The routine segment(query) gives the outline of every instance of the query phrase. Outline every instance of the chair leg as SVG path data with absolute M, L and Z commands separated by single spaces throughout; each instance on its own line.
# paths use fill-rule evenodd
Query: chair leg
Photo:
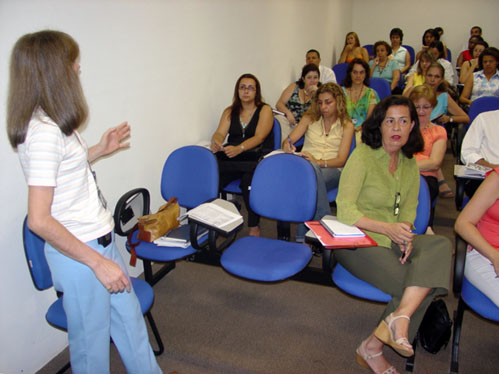
M 154 354 L 157 356 L 161 355 L 164 351 L 164 346 L 160 335 L 154 320 L 150 311 L 148 311 L 145 315 L 149 323 L 151 329 L 156 340 L 158 348 L 157 350 L 153 350 Z
M 417 334 L 413 341 L 412 345 L 414 350 L 414 355 L 410 357 L 407 358 L 405 367 L 405 371 L 409 373 L 412 373 L 414 369 L 415 357 L 416 352 L 418 335 Z
M 458 303 L 458 307 L 454 314 L 454 324 L 453 333 L 452 348 L 451 361 L 450 374 L 457 374 L 459 366 L 458 362 L 459 346 L 461 330 L 462 323 L 465 306 L 464 302 L 461 297 Z
M 149 260 L 143 259 L 144 273 L 144 278 L 149 285 L 153 286 L 162 278 L 172 270 L 174 269 L 176 265 L 174 261 L 165 263 L 157 272 L 153 274 L 152 269 L 152 262 Z

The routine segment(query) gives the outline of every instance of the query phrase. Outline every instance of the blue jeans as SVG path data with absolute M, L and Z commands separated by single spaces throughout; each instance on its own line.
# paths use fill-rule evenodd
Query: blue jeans
M 45 252 L 56 290 L 63 292 L 63 306 L 67 316 L 68 326 L 68 337 L 72 372 L 77 374 L 86 373 L 94 373 L 105 374 L 110 372 L 109 356 L 110 352 L 110 338 L 112 338 L 128 373 L 162 374 L 151 348 L 145 323 L 135 291 L 110 294 L 97 278 L 89 267 L 66 256 L 46 243 Z M 93 240 L 85 243 L 101 254 L 116 263 L 126 272 L 126 268 L 120 255 L 115 246 L 114 241 L 105 248 Z
M 326 215 L 330 215 L 331 212 L 327 195 L 328 191 L 338 187 L 341 171 L 336 168 L 323 168 L 313 163 L 312 164 L 316 175 L 317 183 L 317 201 L 315 214 L 312 220 L 319 220 Z M 300 241 L 303 242 L 305 234 L 308 230 L 302 222 L 297 228 L 296 241 Z

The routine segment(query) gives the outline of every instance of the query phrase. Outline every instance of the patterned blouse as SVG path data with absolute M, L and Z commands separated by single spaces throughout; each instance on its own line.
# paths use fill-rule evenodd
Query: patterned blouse
M 471 99 L 472 101 L 483 96 L 494 96 L 499 97 L 499 73 L 496 69 L 496 73 L 488 80 L 482 70 L 474 73 L 473 87 L 470 100 Z
M 297 124 L 300 121 L 303 115 L 309 108 L 311 104 L 311 100 L 303 104 L 300 100 L 299 93 L 299 88 L 298 84 L 296 84 L 292 94 L 288 101 L 285 105 L 292 113 L 295 118 Z
M 374 89 L 367 88 L 363 95 L 357 102 L 353 102 L 347 92 L 346 88 L 343 86 L 343 90 L 346 100 L 347 111 L 355 127 L 361 126 L 365 120 L 367 116 L 368 109 L 371 104 L 376 104 L 380 101 L 378 95 Z

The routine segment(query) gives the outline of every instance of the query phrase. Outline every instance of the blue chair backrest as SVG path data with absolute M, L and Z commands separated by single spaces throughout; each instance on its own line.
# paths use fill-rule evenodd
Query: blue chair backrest
M 347 63 L 341 63 L 333 66 L 332 69 L 334 71 L 336 78 L 336 80 L 339 85 L 343 85 L 343 82 L 346 76 L 346 72 L 349 64 Z
M 378 94 L 380 100 L 382 100 L 387 97 L 391 95 L 391 88 L 389 82 L 381 78 L 370 78 L 370 87 L 375 90 Z
M 45 241 L 30 230 L 27 223 L 28 221 L 26 216 L 23 225 L 23 241 L 25 253 L 33 283 L 38 290 L 44 290 L 53 286 L 50 269 L 46 260 L 44 251 Z
M 374 56 L 374 45 L 372 44 L 367 44 L 363 46 L 367 51 L 370 58 Z
M 280 149 L 282 140 L 281 137 L 281 129 L 279 121 L 275 118 L 274 119 L 273 123 L 273 127 L 274 145 L 274 150 Z
M 410 57 L 410 61 L 411 65 L 413 65 L 415 60 L 415 52 L 413 47 L 408 45 L 401 45 L 405 48 L 406 48 L 409 53 Z
M 429 190 L 427 183 L 424 177 L 420 174 L 420 185 L 418 197 L 417 215 L 414 224 L 416 234 L 422 235 L 426 232 L 429 221 L 430 216 L 431 202 Z
M 447 61 L 452 62 L 452 57 L 451 50 L 448 48 L 446 48 L 447 52 L 447 56 L 446 60 L 449 60 Z
M 479 113 L 490 111 L 499 110 L 499 97 L 491 96 L 486 96 L 475 99 L 470 106 L 468 113 L 470 120 L 470 125 Z
M 179 205 L 189 209 L 194 207 L 218 196 L 218 187 L 219 181 L 218 166 L 216 158 L 209 149 L 199 146 L 184 146 L 172 152 L 168 157 L 163 168 L 161 182 L 161 193 L 164 199 L 168 201 L 170 197 L 177 197 Z
M 282 221 L 295 222 L 303 222 L 313 218 L 316 207 L 317 184 L 314 170 L 311 163 L 299 156 L 288 154 L 278 154 L 263 159 L 256 168 L 251 184 L 250 203 L 253 210 L 258 214 L 265 217 Z

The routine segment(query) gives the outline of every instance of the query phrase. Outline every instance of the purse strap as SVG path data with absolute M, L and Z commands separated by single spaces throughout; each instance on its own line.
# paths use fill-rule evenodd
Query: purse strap
M 137 257 L 135 247 L 141 243 L 141 242 L 140 238 L 136 243 L 132 243 L 131 240 L 134 232 L 138 230 L 138 222 L 130 231 L 127 237 L 127 242 L 129 246 L 131 255 L 130 262 L 130 266 L 135 267 L 136 265 Z

